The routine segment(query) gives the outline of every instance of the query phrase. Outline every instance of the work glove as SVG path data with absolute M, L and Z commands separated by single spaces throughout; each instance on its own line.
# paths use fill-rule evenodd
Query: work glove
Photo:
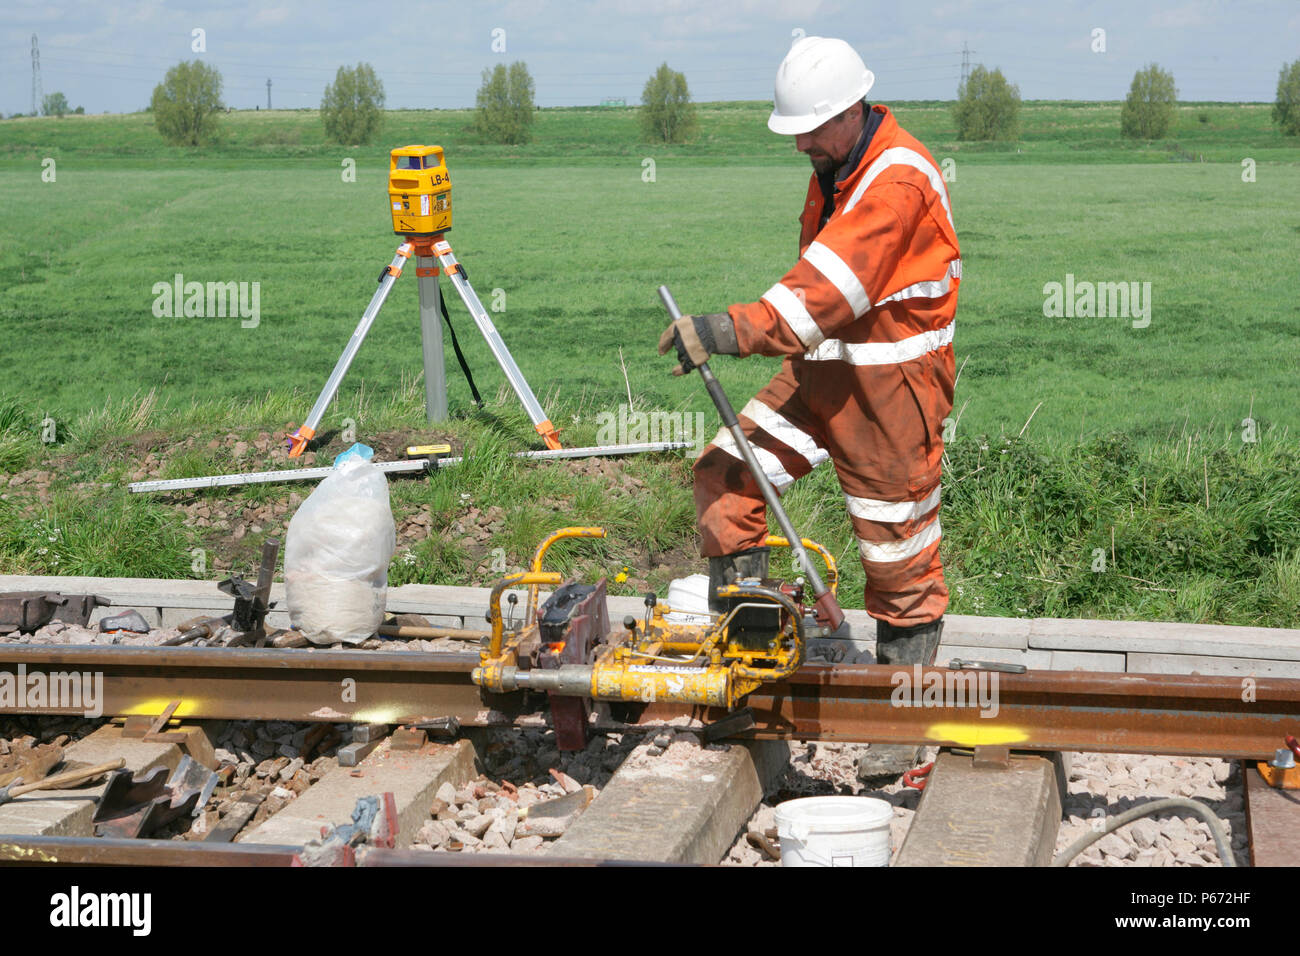
M 733 320 L 727 312 L 698 315 L 685 315 L 671 324 L 662 334 L 658 344 L 658 354 L 663 355 L 675 346 L 680 364 L 673 369 L 673 374 L 679 376 L 687 373 L 704 363 L 714 354 L 739 355 L 739 349 Z

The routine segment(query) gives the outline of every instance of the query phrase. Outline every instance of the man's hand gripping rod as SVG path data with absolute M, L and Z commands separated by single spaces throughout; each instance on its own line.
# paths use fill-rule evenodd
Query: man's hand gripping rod
M 806 576 L 815 596 L 815 613 L 818 624 L 830 632 L 838 629 L 845 617 L 834 595 L 824 583 L 803 546 L 801 536 L 797 533 L 782 506 L 778 495 L 759 463 L 745 435 L 734 410 L 724 391 L 706 363 L 700 363 L 697 368 L 724 424 L 731 433 L 742 456 L 760 489 L 783 534 L 788 540 L 795 560 Z M 658 292 L 672 320 L 675 322 L 683 316 L 667 286 L 660 286 Z

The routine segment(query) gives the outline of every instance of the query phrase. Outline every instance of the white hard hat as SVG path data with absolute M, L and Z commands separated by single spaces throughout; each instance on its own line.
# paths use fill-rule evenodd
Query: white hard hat
M 857 53 L 848 43 L 840 39 L 806 36 L 794 44 L 778 68 L 775 85 L 775 107 L 768 120 L 768 127 L 776 133 L 791 135 L 809 132 L 863 98 L 873 85 L 874 76 Z

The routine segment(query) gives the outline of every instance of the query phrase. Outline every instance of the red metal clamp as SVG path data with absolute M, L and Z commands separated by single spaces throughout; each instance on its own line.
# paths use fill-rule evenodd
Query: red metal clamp
M 902 777 L 902 782 L 904 786 L 916 789 L 920 791 L 924 790 L 928 780 L 926 779 L 933 769 L 934 765 L 933 761 L 925 765 L 905 771 Z

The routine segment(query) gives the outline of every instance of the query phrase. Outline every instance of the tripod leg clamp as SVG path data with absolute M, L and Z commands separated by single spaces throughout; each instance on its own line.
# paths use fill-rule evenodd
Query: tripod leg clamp
M 302 426 L 286 437 L 286 441 L 289 457 L 294 458 L 301 456 L 311 439 L 315 437 L 315 430 L 306 426 Z

